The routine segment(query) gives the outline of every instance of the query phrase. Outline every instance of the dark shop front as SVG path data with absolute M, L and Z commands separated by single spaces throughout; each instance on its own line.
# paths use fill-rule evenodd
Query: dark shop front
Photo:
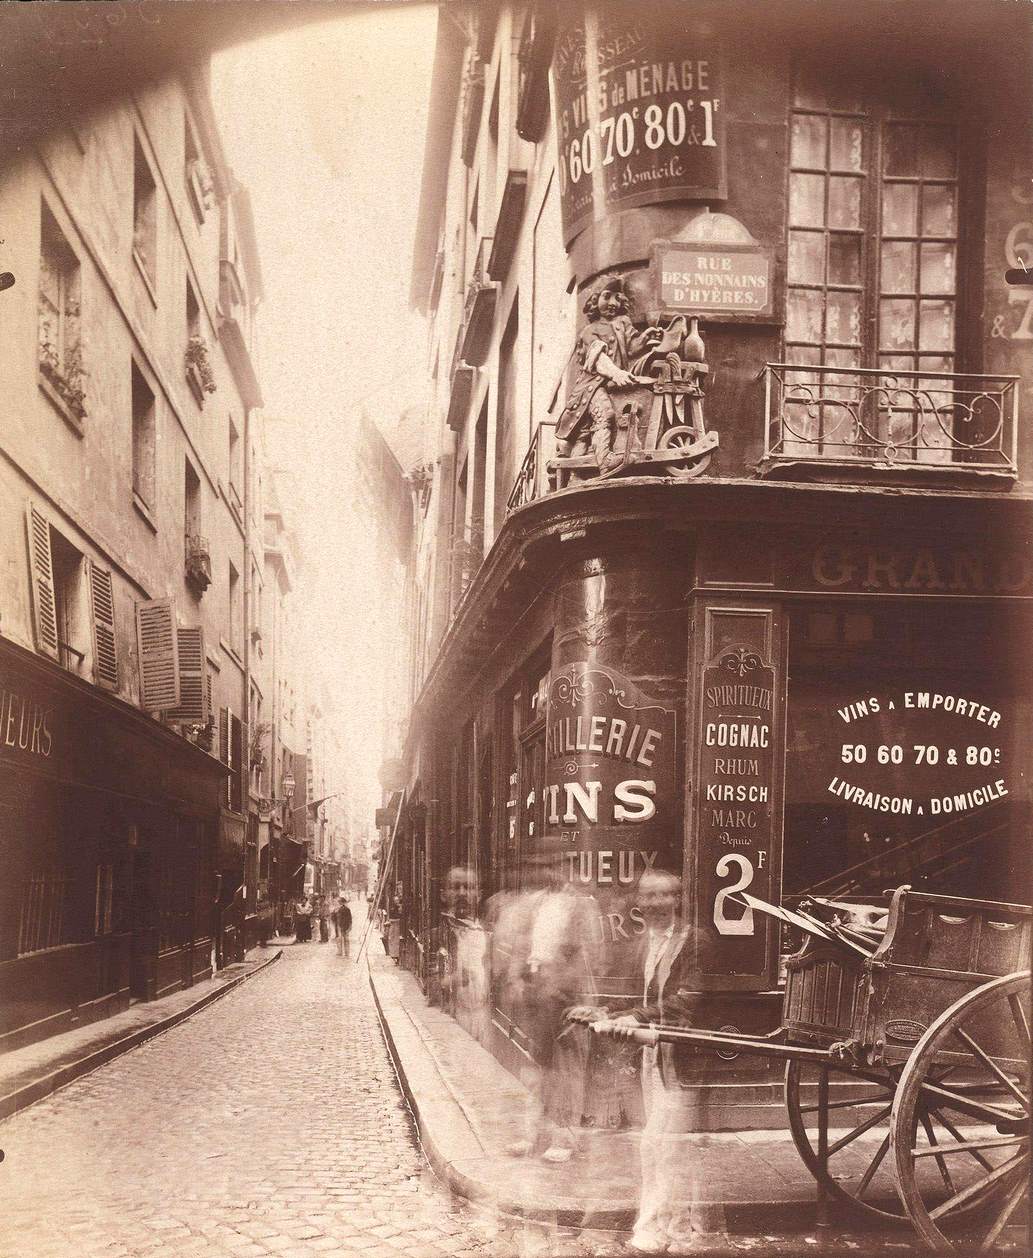
M 111 1014 L 137 1000 L 153 999 L 210 976 L 215 885 L 212 872 L 224 768 L 220 763 L 143 714 L 11 644 L 0 642 L 0 862 L 4 871 L 0 899 L 0 1052 Z

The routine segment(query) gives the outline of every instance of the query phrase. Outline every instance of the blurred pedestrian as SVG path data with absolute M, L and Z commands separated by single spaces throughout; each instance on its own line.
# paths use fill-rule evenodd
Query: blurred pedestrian
M 352 914 L 346 899 L 341 900 L 335 915 L 335 923 L 337 935 L 337 952 L 339 956 L 349 957 L 350 953 L 350 932 L 352 924 Z
M 695 1211 L 696 1179 L 692 1166 L 686 1163 L 684 1143 L 677 1138 L 694 1127 L 690 1092 L 679 1084 L 674 1062 L 674 1045 L 664 1044 L 642 1048 L 641 1079 L 645 1120 L 640 1139 L 640 1191 L 638 1212 L 629 1246 L 638 1253 L 663 1253 L 670 1247 L 691 1242 L 693 1234 L 713 1230 L 713 1222 L 704 1230 Z M 646 927 L 638 952 L 642 975 L 642 1003 L 610 1021 L 604 1008 L 578 1008 L 570 1014 L 574 1020 L 591 1022 L 594 1030 L 608 1030 L 623 1036 L 649 1024 L 688 1025 L 694 1000 L 688 988 L 692 949 L 688 946 L 689 930 L 680 923 L 681 881 L 674 873 L 654 868 L 641 875 L 636 900 Z
M 512 1156 L 539 1155 L 545 1162 L 567 1162 L 574 1154 L 583 1110 L 584 1064 L 566 1030 L 566 1014 L 573 1007 L 594 997 L 595 901 L 579 893 L 563 878 L 559 853 L 532 860 L 525 875 L 525 890 L 500 913 L 499 922 L 511 950 L 507 978 L 516 1021 L 529 1038 L 533 1065 L 520 1074 L 532 1101 L 526 1117 L 526 1135 L 507 1149 Z

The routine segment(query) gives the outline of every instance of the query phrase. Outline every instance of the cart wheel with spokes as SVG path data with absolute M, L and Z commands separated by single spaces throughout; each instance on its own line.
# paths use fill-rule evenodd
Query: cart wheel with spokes
M 692 427 L 685 425 L 670 427 L 661 437 L 658 443 L 658 450 L 687 450 L 700 439 L 700 434 Z M 711 453 L 707 452 L 688 463 L 680 465 L 670 462 L 662 464 L 665 474 L 678 479 L 691 479 L 701 475 L 711 461 Z
M 904 1067 L 893 1108 L 891 1138 L 900 1197 L 920 1237 L 931 1248 L 986 1252 L 999 1242 L 1007 1227 L 1021 1223 L 1029 1192 L 1030 1058 L 1030 974 L 1026 972 L 992 980 L 961 997 L 928 1028 Z
M 865 1215 L 887 1221 L 903 1222 L 907 1216 L 896 1195 L 891 1162 L 887 1156 L 890 1146 L 890 1119 L 899 1068 L 875 1071 L 789 1060 L 785 1080 L 785 1098 L 792 1138 L 805 1165 L 832 1200 L 846 1204 Z M 824 1165 L 821 1156 L 822 1141 L 825 1148 Z

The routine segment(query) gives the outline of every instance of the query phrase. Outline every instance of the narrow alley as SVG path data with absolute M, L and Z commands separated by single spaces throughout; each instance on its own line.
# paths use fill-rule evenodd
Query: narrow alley
M 333 944 L 287 945 L 279 962 L 197 1015 L 0 1125 L 0 1254 L 49 1258 L 137 1255 L 312 1255 L 326 1253 L 465 1254 L 481 1245 L 421 1157 L 379 1027 L 364 965 L 340 959 Z

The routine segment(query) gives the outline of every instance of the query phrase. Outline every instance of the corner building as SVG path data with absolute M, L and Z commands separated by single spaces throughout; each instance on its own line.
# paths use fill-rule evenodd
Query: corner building
M 694 937 L 698 1025 L 764 1032 L 779 1023 L 779 932 L 739 894 L 777 902 L 812 890 L 870 895 L 903 882 L 941 892 L 1019 901 L 1028 885 L 1030 678 L 1022 663 L 1030 631 L 1030 289 L 1008 285 L 1004 271 L 1030 261 L 1029 14 L 1001 4 L 620 4 L 471 6 L 466 23 L 441 15 L 412 290 L 430 325 L 428 430 L 438 458 L 414 497 L 413 700 L 407 755 L 409 780 L 389 884 L 401 897 L 401 954 L 435 1000 L 465 935 L 490 936 L 483 905 L 495 891 L 517 888 L 527 855 L 558 852 L 565 876 L 597 899 L 604 959 L 595 984 L 611 994 L 633 992 L 634 884 L 651 864 L 680 871 Z M 653 357 L 654 383 L 611 391 L 610 464 L 589 446 L 589 417 L 564 445 L 564 407 L 577 388 L 583 304 L 610 277 L 619 277 L 634 335 L 655 326 L 678 362 Z M 712 1126 L 780 1122 L 771 1068 L 743 1058 L 706 1066 Z M 528 1044 L 518 1023 L 489 990 L 491 1019 L 468 1018 L 471 1029 L 513 1064 Z M 459 913 L 441 888 L 452 866 L 476 870 L 478 906 Z

